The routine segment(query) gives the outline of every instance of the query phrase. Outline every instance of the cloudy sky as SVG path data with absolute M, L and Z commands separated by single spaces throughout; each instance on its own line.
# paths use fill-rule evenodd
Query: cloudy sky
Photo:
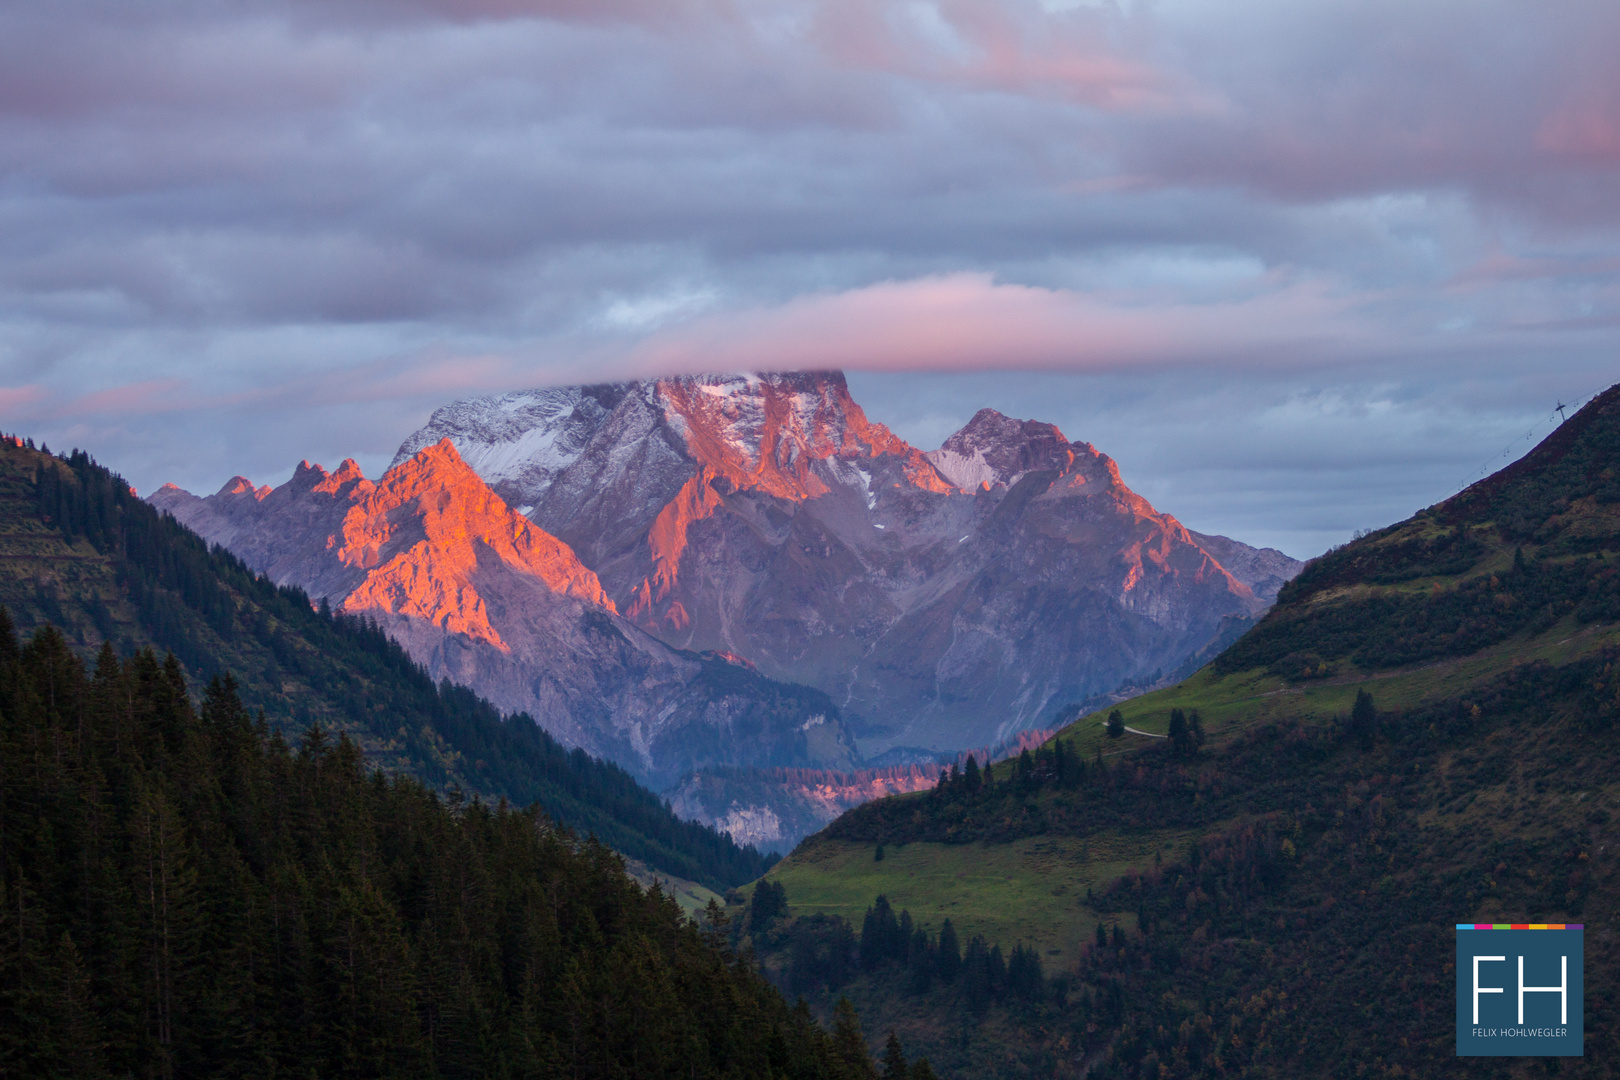
M 0 428 L 90 450 L 146 492 L 166 480 L 210 491 L 234 473 L 278 482 L 298 460 L 355 457 L 373 474 L 438 403 L 484 391 L 686 370 L 842 366 L 870 414 L 930 448 L 982 405 L 1053 421 L 1118 458 L 1126 481 L 1186 523 L 1306 555 L 1442 498 L 1547 433 L 1554 405 L 1586 398 L 1620 375 L 1620 6 L 1611 1 L 1335 0 L 378 0 L 9 0 L 0 10 Z

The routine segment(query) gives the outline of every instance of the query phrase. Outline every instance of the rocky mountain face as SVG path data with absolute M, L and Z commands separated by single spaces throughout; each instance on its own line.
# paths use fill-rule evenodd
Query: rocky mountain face
M 914 764 L 848 771 L 787 768 L 736 770 L 707 770 L 690 775 L 667 794 L 673 811 L 682 818 L 707 824 L 729 834 L 739 844 L 751 845 L 763 852 L 789 853 L 806 836 L 816 832 L 850 808 L 890 795 L 930 789 L 938 782 L 938 767 Z
M 271 491 L 236 477 L 214 495 L 201 499 L 168 484 L 148 500 L 280 584 L 296 585 L 341 611 L 374 619 L 436 677 L 468 685 L 503 709 L 526 712 L 565 742 L 619 762 L 654 786 L 663 787 L 697 768 L 716 765 L 849 767 L 859 760 L 836 707 L 821 691 L 771 680 L 734 658 L 699 654 L 661 642 L 620 616 L 597 576 L 566 544 L 513 510 L 464 462 L 451 442 L 442 439 L 404 458 L 374 484 L 349 460 L 333 473 L 305 461 L 289 482 Z
M 1173 671 L 1236 621 L 1257 617 L 1301 564 L 1277 552 L 1191 532 L 1125 487 L 1111 458 L 1047 424 L 983 410 L 938 449 L 925 454 L 866 417 L 838 372 L 687 377 L 534 391 L 459 402 L 441 409 L 399 449 L 396 465 L 446 439 L 499 496 L 576 553 L 626 620 L 671 648 L 732 653 L 770 677 L 818 687 L 838 705 L 869 756 L 900 745 L 941 751 L 993 742 L 1051 720 L 1065 705 Z
M 728 768 L 701 770 L 688 776 L 666 794 L 676 815 L 727 832 L 739 845 L 752 845 L 762 852 L 790 853 L 802 839 L 822 829 L 847 810 L 885 796 L 931 789 L 937 784 L 942 767 L 952 764 L 962 768 L 970 755 L 981 765 L 1034 750 L 1055 733 L 1050 729 L 1028 729 L 998 747 L 979 747 L 917 761 L 845 771 L 797 768 Z

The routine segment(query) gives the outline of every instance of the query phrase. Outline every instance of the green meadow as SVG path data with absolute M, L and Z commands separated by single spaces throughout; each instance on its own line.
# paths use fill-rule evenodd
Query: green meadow
M 842 915 L 859 929 L 864 913 L 880 893 L 898 910 L 909 910 L 917 924 L 933 932 L 949 917 L 964 942 L 976 934 L 1007 949 L 1020 940 L 1035 946 L 1054 970 L 1078 955 L 1078 945 L 1092 936 L 1099 918 L 1087 904 L 1088 895 L 1131 868 L 1152 864 L 1156 855 L 1166 859 L 1193 839 L 1190 833 L 1164 831 L 1130 836 L 1108 833 L 1085 837 L 1029 837 L 1006 844 L 915 842 L 887 847 L 882 861 L 874 859 L 874 845 L 825 840 L 807 843 L 766 876 L 783 884 L 792 913 Z

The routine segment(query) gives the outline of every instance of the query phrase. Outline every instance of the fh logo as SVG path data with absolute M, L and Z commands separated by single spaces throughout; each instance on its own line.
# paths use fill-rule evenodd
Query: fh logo
M 1583 926 L 1571 924 L 1457 924 L 1457 1055 L 1462 1056 L 1581 1056 L 1583 1052 Z

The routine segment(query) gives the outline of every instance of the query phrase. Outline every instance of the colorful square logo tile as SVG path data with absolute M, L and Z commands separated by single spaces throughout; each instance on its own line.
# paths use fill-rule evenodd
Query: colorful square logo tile
M 1457 1056 L 1582 1056 L 1584 1009 L 1583 984 L 1583 926 L 1578 924 L 1456 924 Z

